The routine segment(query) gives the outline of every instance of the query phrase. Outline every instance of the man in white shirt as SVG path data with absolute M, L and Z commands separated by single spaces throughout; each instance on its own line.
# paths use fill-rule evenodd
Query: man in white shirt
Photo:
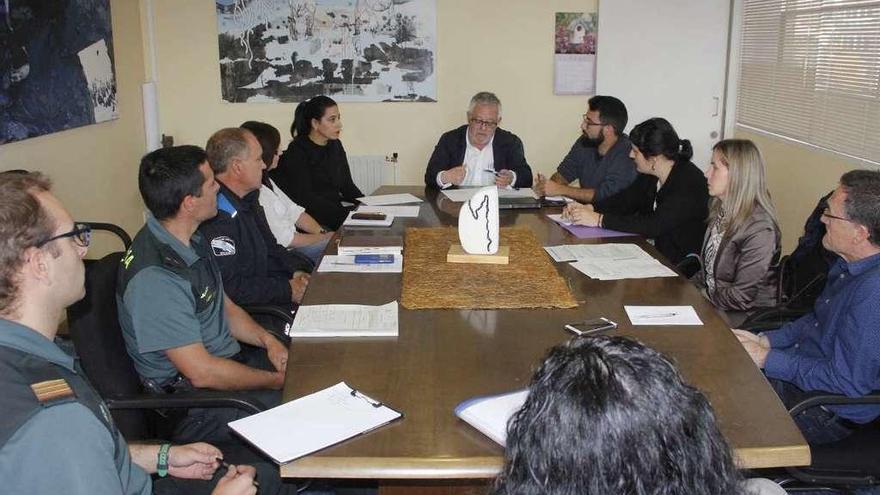
M 425 176 L 425 182 L 428 187 L 445 189 L 453 186 L 466 187 L 475 187 L 495 184 L 501 187 L 530 187 L 532 183 L 532 172 L 525 158 L 522 141 L 515 135 L 498 127 L 501 121 L 501 101 L 491 92 L 479 92 L 471 99 L 467 115 L 468 124 L 444 133 L 439 140 L 429 161 Z

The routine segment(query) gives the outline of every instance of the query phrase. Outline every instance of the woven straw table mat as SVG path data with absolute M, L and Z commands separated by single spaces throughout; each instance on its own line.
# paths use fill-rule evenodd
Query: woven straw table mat
M 500 228 L 501 246 L 510 246 L 509 265 L 458 263 L 446 263 L 446 256 L 451 244 L 459 242 L 457 229 L 449 227 L 433 228 L 410 228 L 406 230 L 401 305 L 408 309 L 507 309 L 530 308 L 574 308 L 577 303 L 563 278 L 559 275 L 542 247 L 532 232 L 522 228 Z

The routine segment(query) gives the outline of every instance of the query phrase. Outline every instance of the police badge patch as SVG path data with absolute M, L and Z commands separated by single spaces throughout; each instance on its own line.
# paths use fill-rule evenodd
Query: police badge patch
M 211 245 L 213 253 L 216 257 L 224 256 L 230 256 L 235 255 L 236 251 L 235 242 L 227 236 L 221 236 L 211 239 Z

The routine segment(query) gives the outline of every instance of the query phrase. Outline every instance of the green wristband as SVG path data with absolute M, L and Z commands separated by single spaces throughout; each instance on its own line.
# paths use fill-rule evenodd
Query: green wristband
M 161 477 L 165 477 L 168 473 L 168 454 L 172 444 L 165 443 L 160 446 L 158 453 L 157 474 Z

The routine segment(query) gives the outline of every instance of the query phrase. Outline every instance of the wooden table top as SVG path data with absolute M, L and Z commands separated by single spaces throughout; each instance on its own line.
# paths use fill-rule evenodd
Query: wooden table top
M 343 381 L 405 414 L 402 420 L 280 467 L 283 477 L 402 479 L 461 479 L 494 477 L 503 464 L 503 449 L 453 414 L 454 406 L 474 396 L 506 392 L 527 386 L 532 373 L 549 348 L 572 337 L 561 327 L 565 323 L 603 315 L 620 324 L 614 334 L 632 336 L 672 358 L 688 381 L 708 394 L 723 431 L 734 448 L 740 466 L 749 468 L 809 465 L 809 447 L 770 386 L 711 305 L 684 277 L 605 281 L 592 280 L 565 263 L 557 263 L 558 272 L 569 281 L 580 307 L 568 310 L 400 310 L 398 338 L 298 339 L 292 343 L 283 400 L 288 401 Z M 303 304 L 347 303 L 377 305 L 400 299 L 401 274 L 314 273 Z M 459 203 L 450 202 L 442 195 L 419 187 L 385 186 L 376 194 L 409 192 L 426 199 L 419 218 L 396 218 L 390 232 L 402 235 L 405 228 L 456 224 Z M 705 325 L 692 327 L 632 326 L 623 309 L 625 305 L 693 305 Z M 527 226 L 546 245 L 604 242 L 600 240 L 579 240 L 545 217 L 549 209 L 501 211 L 501 226 Z M 635 242 L 657 257 L 657 252 L 642 239 L 612 238 L 607 242 Z

